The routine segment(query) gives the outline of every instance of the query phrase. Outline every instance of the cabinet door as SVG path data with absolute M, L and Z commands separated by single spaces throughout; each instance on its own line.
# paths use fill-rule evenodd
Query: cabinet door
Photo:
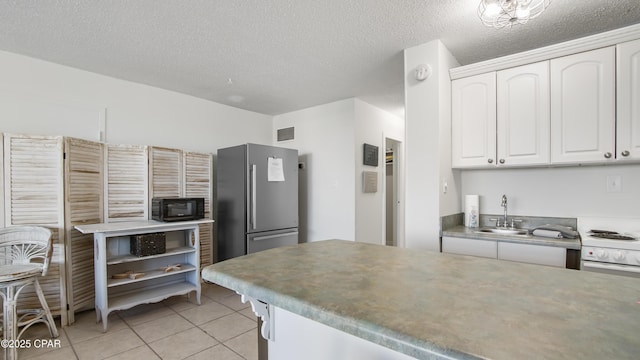
M 616 148 L 617 152 L 616 156 L 618 160 L 626 161 L 631 160 L 640 160 L 640 40 L 637 40 L 617 45 L 617 144 Z
M 556 164 L 571 163 L 588 163 L 614 161 L 615 145 L 615 47 L 610 47 L 550 60 L 551 99 L 551 162 Z
M 452 81 L 452 167 L 457 168 L 482 167 L 493 167 L 495 163 L 496 149 L 496 72 L 492 72 Z
M 561 247 L 556 247 L 504 242 L 500 242 L 498 245 L 498 259 L 512 261 L 527 263 L 561 267 L 566 267 L 566 249 Z
M 442 253 L 450 253 L 463 255 L 467 255 L 497 259 L 497 242 L 493 240 L 485 240 L 450 237 L 442 237 Z
M 550 160 L 549 154 L 550 150 L 549 66 L 548 61 L 537 63 L 504 70 L 497 73 L 497 166 L 529 165 L 539 165 L 548 164 Z

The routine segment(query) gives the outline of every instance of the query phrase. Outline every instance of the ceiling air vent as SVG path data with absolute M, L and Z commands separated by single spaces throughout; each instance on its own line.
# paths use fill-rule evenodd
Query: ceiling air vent
M 277 132 L 277 141 L 280 142 L 280 141 L 293 140 L 294 138 L 294 127 L 290 127 L 288 128 L 278 129 Z

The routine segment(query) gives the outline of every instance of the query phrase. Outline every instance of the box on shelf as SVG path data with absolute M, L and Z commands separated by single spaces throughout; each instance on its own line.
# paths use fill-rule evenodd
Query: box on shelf
M 130 252 L 132 255 L 140 257 L 165 253 L 166 251 L 166 235 L 163 231 L 159 233 L 154 233 L 146 234 L 134 235 L 130 237 Z

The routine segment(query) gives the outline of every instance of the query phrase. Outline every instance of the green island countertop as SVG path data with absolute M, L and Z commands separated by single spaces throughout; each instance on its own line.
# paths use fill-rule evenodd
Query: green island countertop
M 424 250 L 406 249 L 337 240 L 328 240 L 273 249 L 221 262 L 204 268 L 202 278 L 272 305 L 419 359 L 446 358 L 462 359 L 477 358 L 502 359 L 638 359 L 640 355 L 640 279 L 489 259 L 440 253 Z

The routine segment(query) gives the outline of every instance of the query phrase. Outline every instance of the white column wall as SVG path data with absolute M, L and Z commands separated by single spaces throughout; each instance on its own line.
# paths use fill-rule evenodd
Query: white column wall
M 457 175 L 450 170 L 450 97 L 448 69 L 457 65 L 454 59 L 438 39 L 427 43 L 405 50 L 405 110 L 406 114 L 405 175 L 406 182 L 405 217 L 405 245 L 410 248 L 421 248 L 439 251 L 439 218 L 446 212 L 454 213 L 459 211 L 459 202 Z M 414 71 L 419 64 L 429 64 L 434 72 L 428 79 L 421 81 L 415 80 Z M 446 180 L 448 189 L 446 195 L 441 190 Z

